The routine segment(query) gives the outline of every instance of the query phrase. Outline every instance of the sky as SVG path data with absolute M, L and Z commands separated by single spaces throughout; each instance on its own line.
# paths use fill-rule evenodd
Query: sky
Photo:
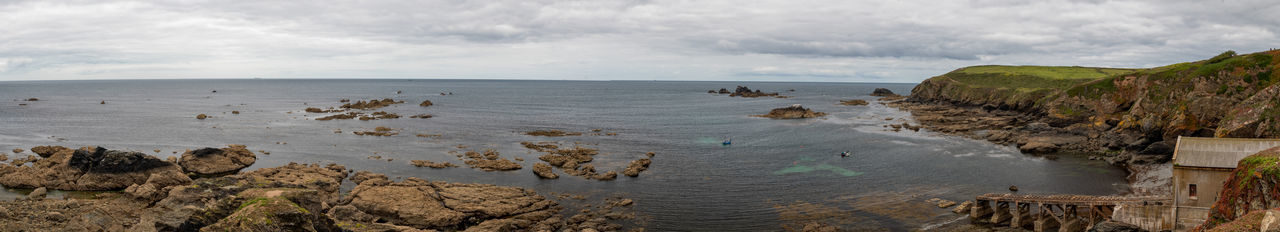
M 828 0 L 583 1 L 505 0 L 385 1 L 200 1 L 0 1 L 0 80 L 247 78 L 363 78 L 621 80 L 800 81 L 914 83 L 961 67 L 987 64 L 1085 66 L 1141 68 L 1206 59 L 1227 50 L 1247 53 L 1279 48 L 1280 3 L 1273 0 L 1164 0 L 1160 1 L 1040 0 L 888 0 L 870 1 Z

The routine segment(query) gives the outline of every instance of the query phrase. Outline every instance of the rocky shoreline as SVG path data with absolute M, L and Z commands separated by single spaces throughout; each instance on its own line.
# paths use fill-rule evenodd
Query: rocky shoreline
M 256 156 L 243 146 L 232 145 L 225 148 L 204 148 L 184 153 L 181 159 L 164 160 L 138 152 L 111 150 L 99 147 L 71 148 L 46 146 L 31 149 L 40 157 L 0 164 L 0 184 L 12 188 L 36 188 L 28 198 L 0 202 L 0 227 L 19 230 L 82 231 L 562 231 L 620 231 L 628 220 L 635 218 L 632 199 L 609 199 L 596 210 L 569 211 L 557 201 L 529 189 L 481 184 L 448 183 L 411 177 L 395 181 L 385 175 L 366 171 L 354 171 L 337 164 L 291 164 L 245 172 L 238 171 L 255 162 Z M 45 198 L 46 189 L 106 191 L 87 199 L 68 198 L 52 199 Z M 357 186 L 349 192 L 340 192 L 340 185 L 349 180 Z

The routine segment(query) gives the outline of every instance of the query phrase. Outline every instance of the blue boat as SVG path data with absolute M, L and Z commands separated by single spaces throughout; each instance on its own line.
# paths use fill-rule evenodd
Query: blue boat
M 732 139 L 730 139 L 725 141 L 721 144 L 726 146 L 728 145 L 731 145 L 732 143 Z

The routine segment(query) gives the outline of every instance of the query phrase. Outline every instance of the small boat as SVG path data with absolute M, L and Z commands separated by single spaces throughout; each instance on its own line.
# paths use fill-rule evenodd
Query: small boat
M 732 143 L 732 139 L 730 139 L 725 141 L 721 144 L 724 145 L 731 145 Z

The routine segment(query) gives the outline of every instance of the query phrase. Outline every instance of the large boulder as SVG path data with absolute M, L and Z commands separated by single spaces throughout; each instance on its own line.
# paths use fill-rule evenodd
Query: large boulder
M 243 145 L 236 145 L 232 144 L 225 148 L 204 148 L 186 152 L 182 154 L 179 163 L 183 170 L 201 175 L 218 175 L 231 174 L 249 166 L 256 162 L 256 156 Z
M 121 190 L 135 184 L 144 184 L 152 174 L 165 173 L 161 175 L 181 175 L 181 169 L 174 164 L 143 153 L 111 150 L 100 147 L 96 148 L 85 148 L 77 150 L 63 149 L 58 151 L 46 158 L 34 161 L 32 165 L 17 167 L 0 177 L 0 185 L 13 188 L 32 188 L 45 187 L 58 190 Z
M 287 188 L 276 188 L 270 189 L 256 188 L 246 190 L 238 194 L 235 199 L 242 201 L 234 212 L 211 225 L 200 229 L 205 232 L 222 231 L 342 231 L 330 218 L 322 213 L 324 209 L 321 202 L 315 198 L 315 190 Z

